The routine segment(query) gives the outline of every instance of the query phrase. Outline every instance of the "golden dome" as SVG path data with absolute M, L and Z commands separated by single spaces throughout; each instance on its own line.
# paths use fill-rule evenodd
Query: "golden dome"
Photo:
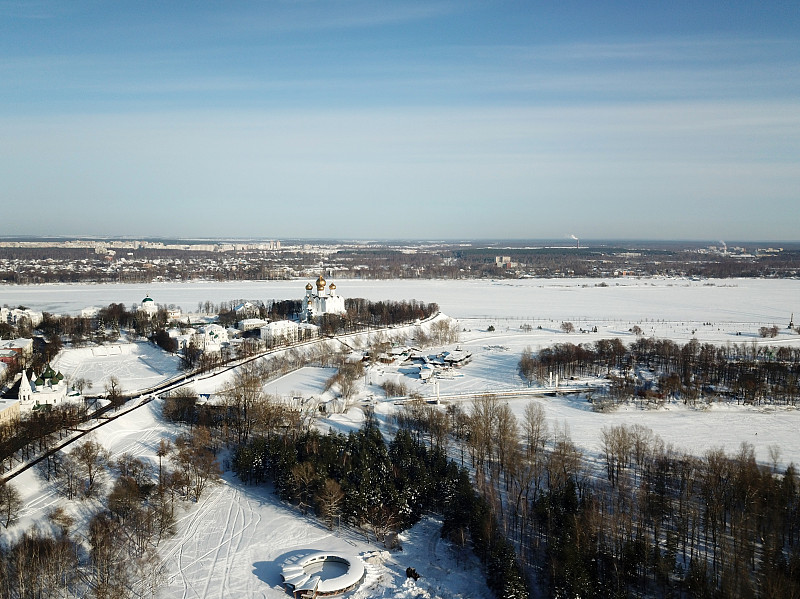
M 305 287 L 305 289 L 310 291 L 313 288 L 311 283 L 308 283 Z
M 318 291 L 322 291 L 325 287 L 326 286 L 326 282 L 324 278 L 320 275 L 316 282 L 316 286 L 318 290 Z
M 336 288 L 336 287 L 335 283 L 331 283 L 329 287 L 331 290 L 335 290 Z

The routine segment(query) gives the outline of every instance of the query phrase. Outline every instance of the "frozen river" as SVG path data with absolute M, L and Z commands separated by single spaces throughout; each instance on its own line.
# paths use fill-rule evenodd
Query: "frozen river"
M 456 318 L 529 319 L 572 320 L 576 322 L 614 320 L 639 321 L 653 320 L 787 325 L 793 311 L 800 317 L 800 279 L 729 279 L 696 281 L 676 278 L 616 279 L 433 280 L 336 280 L 338 292 L 345 297 L 360 297 L 372 300 L 415 300 L 438 303 L 443 312 Z M 199 303 L 207 301 L 215 303 L 241 299 L 267 301 L 302 298 L 307 279 L 288 281 L 266 281 L 127 284 L 77 284 L 0 286 L 0 305 L 23 305 L 38 310 L 61 314 L 76 314 L 86 307 L 122 303 L 129 307 L 139 302 L 148 294 L 159 304 L 180 306 L 184 312 L 196 312 Z

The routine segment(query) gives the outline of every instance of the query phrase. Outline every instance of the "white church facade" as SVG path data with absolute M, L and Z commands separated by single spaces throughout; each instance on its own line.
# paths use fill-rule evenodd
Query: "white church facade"
M 309 282 L 306 286 L 306 292 L 302 302 L 301 320 L 310 321 L 324 314 L 344 314 L 346 311 L 344 298 L 337 294 L 335 282 L 328 285 L 325 279 L 320 275 L 314 286 Z
M 151 318 L 156 315 L 158 311 L 158 307 L 152 298 L 148 294 L 141 302 L 139 309 L 141 311 L 148 315 L 147 316 Z
M 69 389 L 66 381 L 60 372 L 56 372 L 48 365 L 44 371 L 35 379 L 29 379 L 26 372 L 22 373 L 18 395 L 20 413 L 28 412 L 40 406 L 56 406 L 68 401 L 78 401 L 82 398 L 77 391 Z

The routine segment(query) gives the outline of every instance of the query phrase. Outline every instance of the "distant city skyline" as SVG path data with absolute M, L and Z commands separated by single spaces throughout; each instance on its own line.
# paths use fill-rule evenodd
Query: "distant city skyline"
M 5 201 L 0 236 L 110 236 L 179 238 L 342 239 L 607 239 L 796 241 L 800 181 L 800 12 L 793 2 L 453 2 L 324 1 L 117 3 L 0 0 L 0 197 Z

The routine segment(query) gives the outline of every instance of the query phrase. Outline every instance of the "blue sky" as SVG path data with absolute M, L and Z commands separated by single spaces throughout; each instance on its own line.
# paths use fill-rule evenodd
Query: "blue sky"
M 489 1 L 362 2 L 357 0 L 233 2 L 0 1 L 0 196 L 5 206 L 0 235 L 77 235 L 382 238 L 606 238 L 796 240 L 800 198 L 800 10 L 795 2 L 577 2 Z

